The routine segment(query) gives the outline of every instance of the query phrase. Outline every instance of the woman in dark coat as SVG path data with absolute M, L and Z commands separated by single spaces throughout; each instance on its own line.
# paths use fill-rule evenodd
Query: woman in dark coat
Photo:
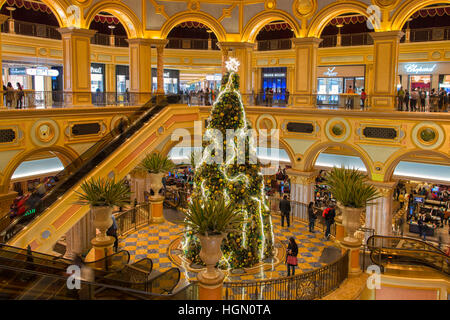
M 296 267 L 298 263 L 297 264 L 298 247 L 293 237 L 289 237 L 289 244 L 287 250 L 287 257 L 286 261 L 287 265 L 287 275 L 290 276 L 291 274 L 291 268 L 292 270 L 292 275 L 295 275 L 295 267 Z
M 310 202 L 308 206 L 308 212 L 309 228 L 309 232 L 314 233 L 314 226 L 316 218 L 317 218 L 316 213 L 313 206 L 315 204 L 312 202 Z

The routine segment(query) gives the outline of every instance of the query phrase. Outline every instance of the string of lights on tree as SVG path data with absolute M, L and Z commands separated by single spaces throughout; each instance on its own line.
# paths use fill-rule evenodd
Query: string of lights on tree
M 204 152 L 200 161 L 196 161 L 193 198 L 199 197 L 203 202 L 212 199 L 219 194 L 224 195 L 226 203 L 232 202 L 238 205 L 239 210 L 244 217 L 244 221 L 241 227 L 241 231 L 228 234 L 222 243 L 223 257 L 219 263 L 219 267 L 235 269 L 254 266 L 266 259 L 274 256 L 274 239 L 272 221 L 264 193 L 264 182 L 260 164 L 256 161 L 251 161 L 256 153 L 256 149 L 253 137 L 249 133 L 251 126 L 247 121 L 239 89 L 238 62 L 235 58 L 231 58 L 225 63 L 228 71 L 223 77 L 220 92 L 213 106 L 208 122 L 207 129 L 216 129 L 222 132 L 223 140 L 208 131 L 204 134 L 211 140 L 203 143 Z M 202 264 L 199 254 L 201 248 L 198 238 L 187 229 L 183 239 L 183 250 L 186 258 L 195 263 Z M 214 163 L 210 157 L 220 156 L 214 148 L 210 153 L 206 150 L 208 145 L 221 146 L 227 153 L 226 160 L 221 163 Z M 233 139 L 225 139 L 227 129 L 233 129 L 236 133 Z M 240 141 L 244 141 L 245 148 L 239 145 Z M 246 161 L 237 161 L 244 158 Z

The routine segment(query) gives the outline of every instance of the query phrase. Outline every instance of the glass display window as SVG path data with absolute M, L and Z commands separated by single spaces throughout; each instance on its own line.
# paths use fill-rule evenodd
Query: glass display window
M 414 76 L 409 76 L 409 90 L 411 91 L 415 89 L 423 89 L 426 91 L 430 91 L 431 89 L 431 82 L 432 76 L 430 75 L 412 75 Z

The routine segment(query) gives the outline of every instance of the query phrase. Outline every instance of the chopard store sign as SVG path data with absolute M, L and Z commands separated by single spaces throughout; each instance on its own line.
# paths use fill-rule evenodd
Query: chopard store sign
M 427 73 L 432 73 L 436 70 L 437 64 L 416 64 L 412 63 L 410 64 L 406 64 L 404 65 L 404 69 L 406 73 L 418 74 Z

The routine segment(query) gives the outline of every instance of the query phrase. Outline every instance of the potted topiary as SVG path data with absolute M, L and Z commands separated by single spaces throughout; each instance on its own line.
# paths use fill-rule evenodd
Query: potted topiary
M 82 192 L 75 191 L 78 195 L 78 200 L 77 204 L 89 205 L 94 215 L 94 226 L 101 232 L 96 238 L 99 242 L 104 241 L 108 241 L 109 237 L 105 233 L 113 223 L 112 218 L 112 211 L 114 206 L 122 207 L 130 203 L 130 191 L 129 186 L 122 181 L 117 182 L 113 179 L 94 178 L 84 182 L 81 186 Z
M 354 234 L 360 225 L 360 217 L 366 206 L 372 204 L 370 202 L 380 197 L 380 196 L 376 188 L 372 185 L 366 183 L 367 179 L 366 175 L 355 169 L 347 169 L 343 167 L 339 168 L 335 167 L 326 175 L 326 183 L 330 188 L 330 192 L 337 201 L 342 210 L 342 223 L 347 234 L 347 241 L 356 241 Z
M 199 278 L 208 281 L 213 281 L 223 278 L 223 273 L 215 267 L 222 256 L 221 245 L 223 239 L 231 232 L 238 231 L 240 226 L 243 222 L 243 217 L 236 207 L 234 203 L 226 204 L 224 198 L 220 196 L 203 203 L 204 202 L 196 197 L 189 205 L 185 213 L 185 220 L 181 223 L 187 226 L 188 230 L 198 237 L 200 241 L 201 248 L 199 256 L 206 265 L 206 270 L 199 273 Z
M 155 152 L 150 154 L 149 154 L 144 158 L 140 164 L 137 169 L 140 170 L 145 170 L 149 173 L 150 183 L 150 189 L 153 190 L 155 196 L 159 196 L 159 191 L 163 188 L 162 179 L 166 173 L 174 168 L 175 164 L 166 156 L 161 155 L 160 153 Z

